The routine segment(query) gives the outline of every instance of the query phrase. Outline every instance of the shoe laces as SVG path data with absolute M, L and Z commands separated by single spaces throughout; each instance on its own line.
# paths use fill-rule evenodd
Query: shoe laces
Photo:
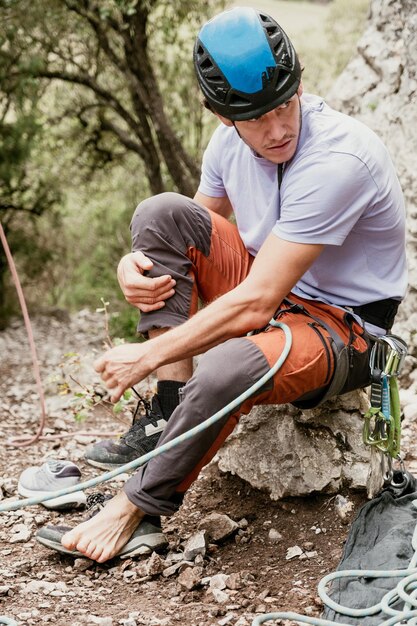
M 98 513 L 113 496 L 109 494 L 104 494 L 100 492 L 95 492 L 86 496 L 86 511 L 89 517 L 91 517 Z
M 154 409 L 153 404 L 143 397 L 133 388 L 132 389 L 135 394 L 139 399 L 134 412 L 132 420 L 132 425 L 134 424 L 138 415 L 141 405 L 142 405 L 145 411 L 145 416 L 154 426 L 158 426 L 158 419 L 163 417 L 162 413 L 157 413 Z

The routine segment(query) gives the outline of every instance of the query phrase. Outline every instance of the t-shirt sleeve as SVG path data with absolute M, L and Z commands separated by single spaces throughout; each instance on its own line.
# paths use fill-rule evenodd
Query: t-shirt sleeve
M 319 155 L 309 155 L 295 166 L 295 170 L 288 172 L 288 184 L 285 186 L 285 173 L 281 193 L 281 208 L 280 217 L 273 229 L 274 234 L 285 240 L 300 243 L 313 243 L 335 245 L 342 245 L 346 237 L 354 228 L 356 223 L 375 197 L 377 187 L 366 165 L 358 158 L 350 154 L 329 152 Z
M 226 196 L 226 192 L 221 173 L 221 158 L 222 152 L 220 126 L 213 134 L 205 151 L 203 156 L 200 183 L 198 189 L 199 192 L 211 197 L 221 197 Z

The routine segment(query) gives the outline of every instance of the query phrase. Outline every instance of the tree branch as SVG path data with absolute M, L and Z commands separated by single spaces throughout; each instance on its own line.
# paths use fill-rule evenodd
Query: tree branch
M 145 160 L 147 155 L 141 144 L 137 142 L 132 139 L 131 135 L 116 124 L 112 121 L 103 117 L 101 120 L 101 127 L 103 130 L 110 131 L 115 134 L 121 143 L 127 148 L 132 151 L 136 152 L 141 158 Z

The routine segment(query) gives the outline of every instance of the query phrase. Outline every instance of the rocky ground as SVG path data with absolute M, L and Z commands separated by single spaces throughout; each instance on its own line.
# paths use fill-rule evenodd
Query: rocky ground
M 72 523 L 83 518 L 83 511 L 61 513 L 50 511 L 40 505 L 12 513 L 0 513 L 0 614 L 16 620 L 20 625 L 55 624 L 59 626 L 80 626 L 86 624 L 137 626 L 250 626 L 255 616 L 276 611 L 294 611 L 313 616 L 320 615 L 321 605 L 316 589 L 319 579 L 337 566 L 351 519 L 366 497 L 364 493 L 342 493 L 337 496 L 316 495 L 306 498 L 272 502 L 268 495 L 252 489 L 238 477 L 220 473 L 214 461 L 191 489 L 180 512 L 162 522 L 170 545 L 162 554 L 125 560 L 115 559 L 101 566 L 88 560 L 62 556 L 39 545 L 34 538 L 37 528 L 49 522 Z M 0 433 L 3 443 L 0 452 L 0 499 L 15 498 L 18 478 L 24 467 L 41 464 L 46 458 L 70 459 L 80 466 L 85 480 L 99 473 L 82 461 L 86 446 L 95 440 L 95 432 L 123 431 L 129 422 L 127 414 L 117 418 L 102 406 L 96 408 L 85 423 L 76 424 L 70 404 L 76 391 L 86 394 L 84 387 L 93 380 L 91 361 L 102 348 L 103 337 L 101 316 L 84 311 L 72 318 L 60 315 L 40 316 L 33 320 L 36 343 L 47 397 L 48 421 L 45 434 L 50 437 L 23 449 L 9 445 L 8 440 L 14 436 L 36 432 L 40 414 L 40 407 L 24 325 L 19 320 L 0 335 Z M 414 392 L 411 385 L 405 392 L 407 399 L 407 417 L 404 439 L 411 468 L 417 457 L 413 444 Z M 103 492 L 114 493 L 127 477 L 100 486 Z M 153 380 L 146 382 L 141 391 L 152 392 Z M 88 394 L 78 400 L 85 404 Z M 349 511 L 340 506 L 347 501 Z

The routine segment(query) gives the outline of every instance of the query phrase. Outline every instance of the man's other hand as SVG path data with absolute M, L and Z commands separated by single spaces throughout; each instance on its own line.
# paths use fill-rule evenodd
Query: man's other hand
M 138 251 L 125 255 L 120 261 L 118 266 L 117 275 L 120 286 L 125 297 L 128 302 L 143 312 L 148 312 L 160 309 L 165 306 L 165 300 L 174 295 L 176 281 L 169 275 L 152 278 L 144 275 L 145 272 L 150 270 L 153 266 L 153 262 L 140 251 Z

